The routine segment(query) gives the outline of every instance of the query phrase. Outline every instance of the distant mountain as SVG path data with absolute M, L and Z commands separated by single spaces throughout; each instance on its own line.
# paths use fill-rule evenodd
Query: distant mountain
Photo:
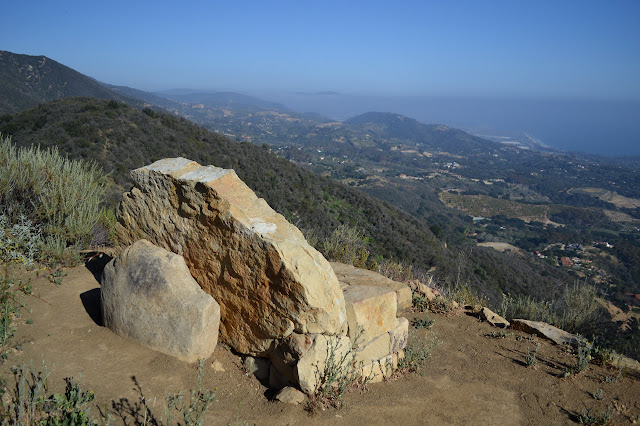
M 209 92 L 203 91 L 188 93 L 179 93 L 179 91 L 166 91 L 156 93 L 157 95 L 162 96 L 175 101 L 191 104 L 200 104 L 206 107 L 217 109 L 223 108 L 251 112 L 267 111 L 286 112 L 291 112 L 288 108 L 278 103 L 267 101 L 250 96 L 232 92 Z
M 478 152 L 486 152 L 490 150 L 497 150 L 501 148 L 500 144 L 476 137 L 460 130 L 437 124 L 428 125 L 421 123 L 414 119 L 397 114 L 382 112 L 368 112 L 349 119 L 343 122 L 361 131 L 365 131 L 376 137 L 388 140 L 391 143 L 397 142 L 402 144 L 418 146 L 424 149 L 432 149 L 460 155 L 467 155 Z
M 17 54 L 6 51 L 0 51 L 0 110 L 0 114 L 14 113 L 30 108 L 47 101 L 73 96 L 83 96 L 114 100 L 124 100 L 120 95 L 111 91 L 96 81 L 80 73 L 45 56 L 34 56 Z
M 153 93 L 140 90 L 131 87 L 114 85 L 106 83 L 100 83 L 111 91 L 124 97 L 140 100 L 149 105 L 158 106 L 165 108 L 169 108 L 177 106 L 178 102 L 169 99 L 165 97 L 159 96 Z

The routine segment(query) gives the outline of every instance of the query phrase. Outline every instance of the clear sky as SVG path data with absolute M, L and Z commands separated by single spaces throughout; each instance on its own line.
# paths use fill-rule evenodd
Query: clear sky
M 180 87 L 223 90 L 337 91 L 345 93 L 490 97 L 555 97 L 640 100 L 640 0 L 574 0 L 370 1 L 266 1 L 99 1 L 88 0 L 6 1 L 1 2 L 0 49 L 17 53 L 45 55 L 101 81 L 152 91 Z

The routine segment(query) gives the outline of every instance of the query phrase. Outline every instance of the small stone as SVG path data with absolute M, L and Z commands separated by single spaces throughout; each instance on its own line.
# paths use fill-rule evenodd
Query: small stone
M 289 386 L 282 389 L 275 397 L 275 399 L 281 402 L 291 404 L 299 404 L 303 403 L 306 399 L 305 394 L 295 388 Z
M 409 329 L 409 322 L 407 318 L 401 317 L 397 317 L 397 326 L 390 332 L 391 338 L 391 353 L 395 353 L 402 350 L 406 347 L 408 341 Z
M 215 371 L 218 372 L 222 372 L 226 371 L 222 364 L 218 359 L 211 364 L 211 368 Z
M 263 381 L 269 379 L 270 371 L 270 366 L 271 364 L 269 360 L 265 358 L 247 356 L 244 361 L 243 364 L 245 371 L 249 374 L 253 374 L 258 380 Z
M 349 335 L 353 343 L 364 344 L 371 341 L 377 337 L 394 329 L 397 324 L 396 316 L 397 306 L 397 297 L 395 292 L 389 289 L 379 287 L 352 285 L 344 292 L 344 297 L 346 305 L 347 319 L 349 326 Z
M 495 327 L 502 328 L 508 328 L 510 324 L 509 322 L 489 309 L 485 307 L 480 311 L 480 318 L 488 322 Z
M 526 333 L 535 335 L 550 340 L 559 345 L 566 345 L 577 346 L 578 340 L 578 336 L 567 332 L 543 322 L 520 319 L 513 319 L 511 323 L 511 328 L 514 330 L 522 331 Z
M 410 285 L 394 281 L 376 272 L 355 267 L 336 262 L 330 263 L 340 282 L 353 286 L 369 286 L 389 289 L 394 291 L 396 295 L 397 311 L 410 308 L 412 304 L 412 295 Z M 343 286 L 343 291 L 347 290 Z

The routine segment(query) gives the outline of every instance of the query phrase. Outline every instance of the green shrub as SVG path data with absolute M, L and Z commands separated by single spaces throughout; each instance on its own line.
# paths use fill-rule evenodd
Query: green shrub
M 204 415 L 208 412 L 210 404 L 215 400 L 215 392 L 210 390 L 203 390 L 204 368 L 204 361 L 199 358 L 197 366 L 198 373 L 197 378 L 197 390 L 191 389 L 187 398 L 184 397 L 184 392 L 180 390 L 177 394 L 169 393 L 166 398 L 166 404 L 167 424 L 173 424 L 172 420 L 176 412 L 181 413 L 184 426 L 199 425 L 203 424 Z
M 610 424 L 613 417 L 617 412 L 613 407 L 613 405 L 609 405 L 606 411 L 601 411 L 598 413 L 593 412 L 589 409 L 583 409 L 579 417 L 579 423 L 586 425 L 593 425 L 604 426 Z
M 593 345 L 585 339 L 580 336 L 578 336 L 577 346 L 576 351 L 576 359 L 574 364 L 561 372 L 561 375 L 566 378 L 572 375 L 578 374 L 584 371 L 587 367 L 591 359 L 591 353 Z
M 415 372 L 422 374 L 422 369 L 431 355 L 432 350 L 444 342 L 438 340 L 435 333 L 430 333 L 430 338 L 418 338 L 415 332 L 412 332 L 409 337 L 404 353 L 404 357 L 398 358 L 398 371 L 411 373 Z
M 0 136 L 0 213 L 5 215 L 10 223 L 16 223 L 20 216 L 24 216 L 42 229 L 43 238 L 42 255 L 59 252 L 62 247 L 84 248 L 91 240 L 92 233 L 100 215 L 100 207 L 105 191 L 106 178 L 96 164 L 67 159 L 61 156 L 55 148 L 51 150 L 41 150 L 35 147 L 18 149 L 13 146 L 9 138 Z
M 576 284 L 565 287 L 562 293 L 553 302 L 535 299 L 529 296 L 518 295 L 514 298 L 508 295 L 504 295 L 500 307 L 496 310 L 508 320 L 518 318 L 546 322 L 571 333 L 584 332 L 592 329 L 594 324 L 601 323 L 604 319 L 601 305 L 596 301 L 596 290 L 593 286 Z
M 362 363 L 356 363 L 356 356 L 362 333 L 359 333 L 355 340 L 348 349 L 343 350 L 340 340 L 332 339 L 328 339 L 327 353 L 324 364 L 322 368 L 316 367 L 316 376 L 318 385 L 315 393 L 310 395 L 305 408 L 310 414 L 314 414 L 319 410 L 331 407 L 338 409 L 342 408 L 344 404 L 346 395 L 349 390 L 356 386 L 364 386 L 370 381 L 371 377 L 364 377 L 362 374 Z
M 391 260 L 384 260 L 379 262 L 378 269 L 379 273 L 395 281 L 402 282 L 407 282 L 416 278 L 416 271 L 414 265 L 407 262 Z
M 416 319 L 412 320 L 411 325 L 416 328 L 425 328 L 429 329 L 434 325 L 435 321 L 436 320 L 429 319 L 428 313 L 424 315 L 424 319 Z
M 540 344 L 536 342 L 536 346 L 533 352 L 529 351 L 525 359 L 525 362 L 528 367 L 532 367 L 533 368 L 537 366 L 538 362 L 537 356 L 540 348 Z
M 10 226 L 5 215 L 0 215 L 0 265 L 1 269 L 0 282 L 0 345 L 3 349 L 1 356 L 5 356 L 4 348 L 15 331 L 13 318 L 19 316 L 22 305 L 19 299 L 21 294 L 31 294 L 31 285 L 29 281 L 24 282 L 15 280 L 11 271 L 13 264 L 24 264 L 30 267 L 38 253 L 37 247 L 40 240 L 40 233 L 29 220 L 22 216 L 18 219 L 18 223 Z
M 2 424 L 75 425 L 95 425 L 99 424 L 89 415 L 89 404 L 96 398 L 92 391 L 82 391 L 78 381 L 69 378 L 65 379 L 66 383 L 65 392 L 59 394 L 47 395 L 49 370 L 44 365 L 41 371 L 35 371 L 33 365 L 27 366 L 23 364 L 19 367 L 14 367 L 12 371 L 14 375 L 15 384 L 13 388 L 9 390 L 9 394 L 1 399 L 2 407 L 1 414 Z
M 331 235 L 322 242 L 322 250 L 324 255 L 331 260 L 348 264 L 365 269 L 369 256 L 369 252 L 366 246 L 364 234 L 356 228 L 345 225 L 341 225 L 335 229 Z
M 591 325 L 602 321 L 601 306 L 596 299 L 596 291 L 595 287 L 587 285 L 581 285 L 577 282 L 572 286 L 566 286 L 562 295 L 558 300 L 555 309 L 557 313 L 557 326 L 562 329 L 572 333 L 579 332 L 591 326 Z

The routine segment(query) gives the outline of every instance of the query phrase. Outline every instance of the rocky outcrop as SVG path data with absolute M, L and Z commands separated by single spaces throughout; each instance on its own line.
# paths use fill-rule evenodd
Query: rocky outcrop
M 520 319 L 513 319 L 511 322 L 511 329 L 525 332 L 526 333 L 536 335 L 551 341 L 559 345 L 569 345 L 576 346 L 579 340 L 578 336 L 567 332 L 558 328 L 543 322 Z
M 376 272 L 358 268 L 337 262 L 331 262 L 334 271 L 345 291 L 348 286 L 364 286 L 377 287 L 392 290 L 396 293 L 397 307 L 398 311 L 404 310 L 410 308 L 412 304 L 412 295 L 411 290 L 408 285 L 392 280 Z
M 346 330 L 346 316 L 344 298 L 334 271 L 321 254 L 308 244 L 299 230 L 274 211 L 236 176 L 235 171 L 209 166 L 205 167 L 183 158 L 161 160 L 131 172 L 135 184 L 132 190 L 125 194 L 117 212 L 116 241 L 119 247 L 124 247 L 140 239 L 146 239 L 163 248 L 183 256 L 192 275 L 205 292 L 213 296 L 220 303 L 221 315 L 220 338 L 240 353 L 266 356 L 285 338 L 293 333 L 304 334 L 342 335 Z
M 199 358 L 208 358 L 213 352 L 217 343 L 220 318 L 220 307 L 212 297 L 204 292 L 192 277 L 182 257 L 156 246 L 142 239 L 125 250 L 104 268 L 101 292 L 101 301 L 104 325 L 119 335 L 139 342 L 155 350 L 171 355 L 189 362 L 194 362 Z

